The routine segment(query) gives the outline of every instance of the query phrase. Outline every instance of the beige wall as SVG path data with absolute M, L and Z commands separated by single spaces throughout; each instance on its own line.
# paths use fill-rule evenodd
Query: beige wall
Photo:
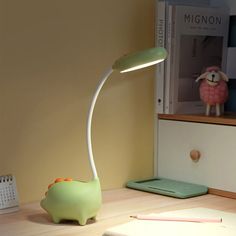
M 0 174 L 13 173 L 16 177 L 21 202 L 38 200 L 43 196 L 48 184 L 57 177 L 71 177 L 86 180 L 91 179 L 91 171 L 88 165 L 86 143 L 85 139 L 87 111 L 91 97 L 101 76 L 116 58 L 125 53 L 154 46 L 154 0 L 0 0 Z M 121 75 L 115 72 L 102 91 L 95 110 L 93 126 L 93 142 L 96 165 L 103 189 L 107 189 L 121 187 L 128 179 L 150 177 L 153 173 L 153 96 L 154 72 L 152 67 L 144 70 Z

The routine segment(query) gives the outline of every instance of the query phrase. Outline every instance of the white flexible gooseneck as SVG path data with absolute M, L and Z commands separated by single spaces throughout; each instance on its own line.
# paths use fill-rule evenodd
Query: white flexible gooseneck
M 110 75 L 113 71 L 112 69 L 109 69 L 104 75 L 98 85 L 93 97 L 88 114 L 87 123 L 87 142 L 88 154 L 89 160 L 93 175 L 94 179 L 97 179 L 98 177 L 96 168 L 93 155 L 91 139 L 91 126 L 93 114 L 94 108 L 99 94 L 104 84 Z

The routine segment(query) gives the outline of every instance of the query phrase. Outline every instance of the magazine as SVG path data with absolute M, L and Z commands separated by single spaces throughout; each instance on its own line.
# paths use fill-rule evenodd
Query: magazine
M 191 0 L 156 0 L 156 19 L 155 26 L 156 24 L 155 31 L 155 42 L 156 46 L 161 47 L 165 47 L 170 54 L 171 50 L 170 34 L 172 21 L 171 16 L 171 10 L 170 12 L 171 5 L 180 4 L 184 5 L 205 6 L 209 6 L 210 2 L 209 0 L 201 0 L 197 1 Z M 169 102 L 170 97 L 165 95 L 169 93 L 170 79 L 170 61 L 168 56 L 166 61 L 157 65 L 156 69 L 155 92 L 155 109 L 156 113 L 169 113 L 169 106 L 170 100 Z
M 160 14 L 158 20 L 161 16 L 162 21 L 161 40 L 168 52 L 168 56 L 161 70 L 156 74 L 156 90 L 158 101 L 162 101 L 163 108 L 161 110 L 156 104 L 156 108 L 157 113 L 201 113 L 205 110 L 204 105 L 200 99 L 198 88 L 199 84 L 195 83 L 196 77 L 201 74 L 204 69 L 208 66 L 215 65 L 219 66 L 224 72 L 226 69 L 227 43 L 229 16 L 228 10 L 223 7 L 220 8 L 209 6 L 209 1 L 199 1 L 195 4 L 194 1 L 168 0 L 170 1 L 159 1 L 158 6 Z M 159 31 L 156 32 L 158 36 Z M 215 20 L 220 20 L 219 22 Z
M 198 76 L 203 72 L 206 67 L 214 65 L 219 66 L 224 72 L 226 68 L 227 50 L 227 45 L 229 17 L 227 10 L 211 7 L 198 7 L 174 5 L 169 8 L 172 13 L 172 29 L 169 41 L 171 41 L 171 50 L 169 54 L 171 68 L 170 79 L 170 84 L 165 91 L 167 91 L 165 95 L 167 102 L 169 99 L 169 110 L 165 109 L 165 113 L 203 113 L 206 107 L 200 99 L 198 85 L 195 81 Z
M 165 74 L 164 76 L 165 70 L 165 63 L 164 62 L 160 63 L 156 66 L 156 78 L 159 78 L 155 80 L 155 108 L 156 113 L 163 113 L 164 111 L 164 95 L 165 83 L 164 85 L 165 78 Z M 165 30 L 166 26 L 165 25 L 166 21 L 165 14 L 166 2 L 164 1 L 158 2 L 157 0 L 156 9 L 156 16 L 157 14 L 155 26 L 156 24 L 155 35 L 155 43 L 157 47 L 164 47 L 166 46 L 165 41 L 166 36 L 165 35 Z

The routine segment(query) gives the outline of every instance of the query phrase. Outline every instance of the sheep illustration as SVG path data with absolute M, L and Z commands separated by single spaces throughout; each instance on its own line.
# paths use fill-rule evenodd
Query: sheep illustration
M 201 74 L 196 80 L 197 83 L 200 80 L 202 80 L 199 88 L 200 92 L 200 97 L 202 101 L 206 104 L 206 116 L 209 116 L 211 111 L 211 107 L 215 105 L 216 111 L 216 116 L 220 116 L 221 114 L 221 105 L 225 103 L 228 98 L 228 90 L 227 83 L 229 79 L 228 78 L 226 74 L 221 71 L 220 71 L 219 67 L 215 66 L 212 66 L 207 68 L 205 73 Z

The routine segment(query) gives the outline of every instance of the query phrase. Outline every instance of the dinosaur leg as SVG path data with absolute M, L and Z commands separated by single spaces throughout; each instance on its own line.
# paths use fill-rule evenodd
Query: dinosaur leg
M 80 216 L 77 220 L 78 222 L 81 226 L 86 225 L 88 218 L 86 217 Z
M 60 223 L 61 220 L 62 219 L 54 215 L 52 215 L 52 218 L 53 222 L 57 224 Z

